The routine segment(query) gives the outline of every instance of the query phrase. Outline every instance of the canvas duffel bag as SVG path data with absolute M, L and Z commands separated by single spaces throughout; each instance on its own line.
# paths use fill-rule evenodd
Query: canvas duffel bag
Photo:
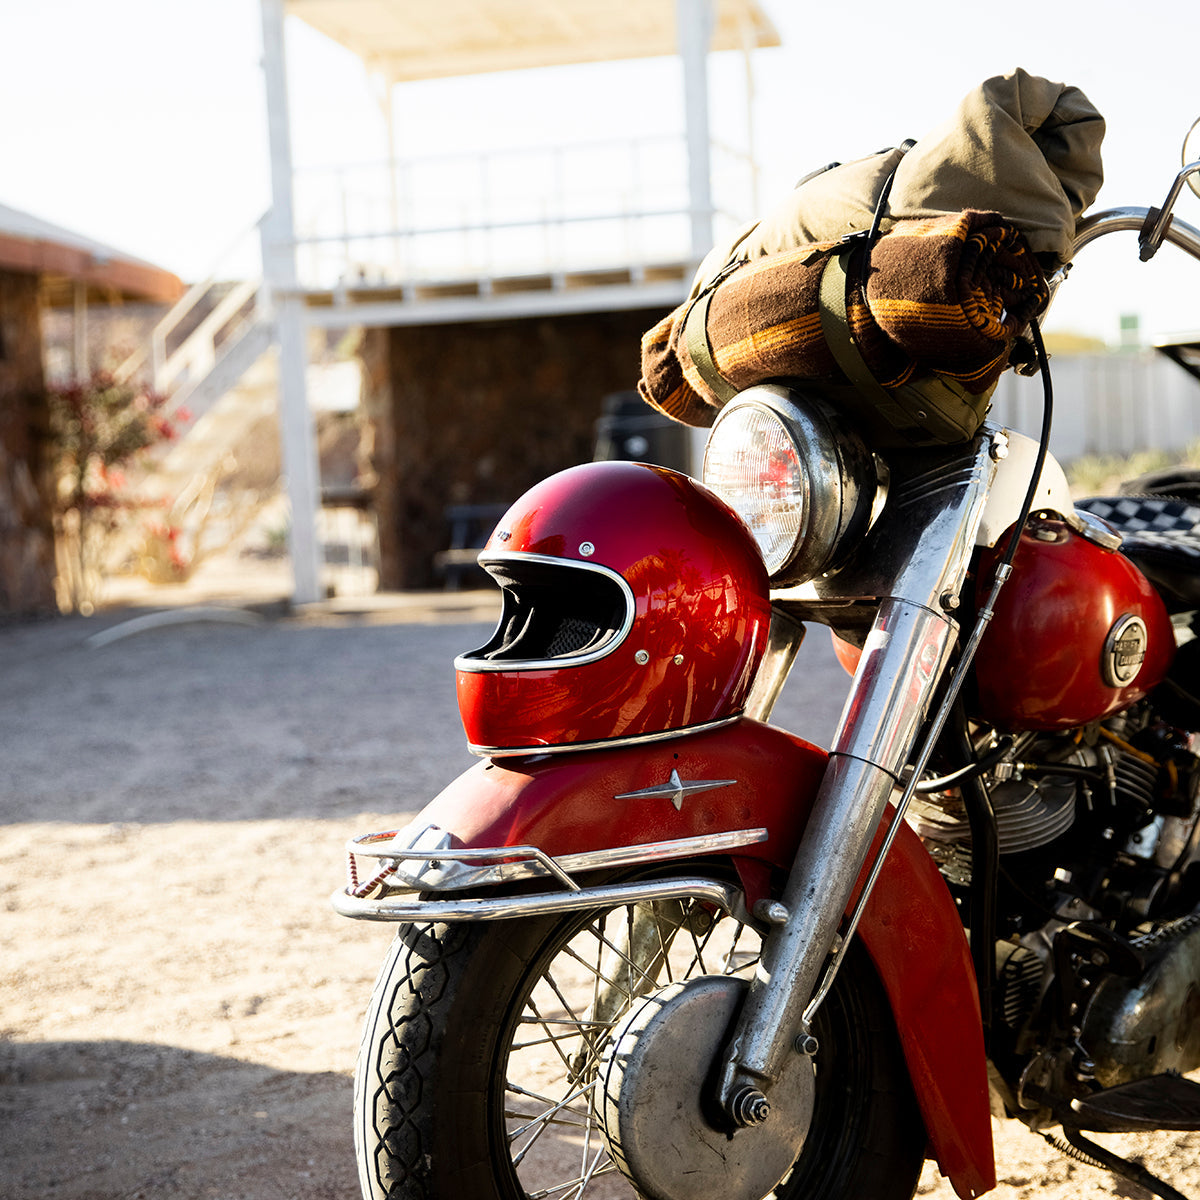
M 737 390 L 768 379 L 802 379 L 849 409 L 883 441 L 911 445 L 970 438 L 987 411 L 989 397 L 1028 320 L 1045 306 L 1049 293 L 1043 274 L 1069 258 L 1076 222 L 1094 198 L 1103 178 L 1100 154 L 1105 122 L 1081 91 L 1019 70 L 990 79 L 968 93 L 950 119 L 918 141 L 844 165 L 836 163 L 808 177 L 775 209 L 713 249 L 701 265 L 688 300 L 643 338 L 641 395 L 658 409 L 688 424 L 710 425 L 718 408 Z

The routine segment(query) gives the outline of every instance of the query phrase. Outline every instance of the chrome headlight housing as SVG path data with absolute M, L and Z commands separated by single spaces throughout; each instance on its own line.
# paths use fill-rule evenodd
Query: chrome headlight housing
M 703 482 L 735 509 L 752 531 L 774 585 L 793 585 L 815 578 L 839 565 L 867 531 L 881 490 L 881 466 L 843 416 L 825 400 L 779 384 L 765 384 L 746 389 L 720 411 L 710 433 L 704 457 Z

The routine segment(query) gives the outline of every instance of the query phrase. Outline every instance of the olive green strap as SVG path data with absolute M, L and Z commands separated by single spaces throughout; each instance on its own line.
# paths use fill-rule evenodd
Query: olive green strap
M 847 263 L 856 246 L 830 256 L 821 277 L 819 298 L 822 333 L 838 365 L 850 381 L 890 425 L 904 434 L 920 433 L 920 427 L 915 425 L 905 410 L 875 378 L 854 341 L 850 327 L 846 303 L 847 281 Z
M 708 310 L 718 285 L 730 271 L 731 266 L 735 268 L 741 264 L 735 263 L 727 265 L 696 299 L 685 314 L 683 335 L 688 354 L 694 367 L 715 397 L 722 403 L 726 403 L 738 394 L 738 389 L 731 384 L 720 374 L 713 356 L 707 330 Z

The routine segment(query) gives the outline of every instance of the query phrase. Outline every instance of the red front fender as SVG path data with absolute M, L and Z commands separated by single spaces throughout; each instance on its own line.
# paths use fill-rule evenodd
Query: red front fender
M 789 868 L 825 768 L 826 752 L 777 728 L 746 719 L 718 730 L 638 746 L 479 763 L 459 777 L 426 807 L 420 818 L 453 834 L 456 845 L 470 847 L 533 845 L 554 856 L 759 827 L 769 830 L 767 840 L 738 849 L 734 858 L 751 904 L 762 894 L 771 870 Z M 915 833 L 901 825 L 857 930 L 889 996 L 912 1083 L 936 1160 L 960 1197 L 974 1197 L 996 1186 L 984 1046 L 974 974 L 961 920 L 942 878 Z M 734 780 L 725 786 L 652 798 L 616 798 L 668 783 L 674 770 L 681 782 Z

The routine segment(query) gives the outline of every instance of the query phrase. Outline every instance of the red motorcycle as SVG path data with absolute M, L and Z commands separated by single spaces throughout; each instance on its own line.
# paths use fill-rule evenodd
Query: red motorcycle
M 371 1001 L 356 1076 L 356 1139 L 364 1197 L 458 1200 L 639 1196 L 660 1200 L 910 1197 L 928 1156 L 966 1199 L 995 1186 L 991 1114 L 1062 1132 L 1062 1147 L 1170 1199 L 1179 1192 L 1085 1136 L 1092 1131 L 1200 1129 L 1200 1086 L 1182 1074 L 1200 1068 L 1200 809 L 1197 501 L 1156 494 L 1075 504 L 1045 443 L 987 423 L 960 442 L 905 449 L 874 443 L 837 399 L 789 381 L 746 388 L 720 408 L 708 442 L 703 482 L 639 463 L 587 463 L 542 481 L 509 509 L 479 557 L 503 590 L 503 617 L 489 642 L 455 660 L 462 721 L 480 763 L 451 783 L 407 828 L 355 838 L 340 913 L 400 924 Z M 829 625 L 854 679 L 829 751 L 767 722 L 809 623 Z M 1074 251 L 1111 232 L 1137 230 L 1145 259 L 1165 240 L 1200 260 L 1200 232 L 1170 214 L 1183 183 L 1200 175 L 1192 161 L 1159 209 L 1106 210 L 1079 225 Z

